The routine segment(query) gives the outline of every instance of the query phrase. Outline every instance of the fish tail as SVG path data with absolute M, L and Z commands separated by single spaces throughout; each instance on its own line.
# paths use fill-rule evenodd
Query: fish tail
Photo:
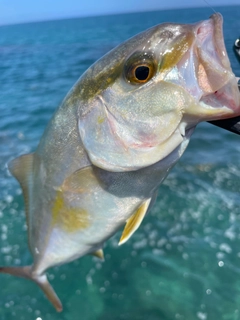
M 47 278 L 46 274 L 39 275 L 35 274 L 32 270 L 32 266 L 26 266 L 22 267 L 0 267 L 0 273 L 4 273 L 20 277 L 31 280 L 37 284 L 42 290 L 45 294 L 48 299 L 53 305 L 58 312 L 62 312 L 62 305 L 60 300 L 55 292 L 53 288 L 50 284 Z

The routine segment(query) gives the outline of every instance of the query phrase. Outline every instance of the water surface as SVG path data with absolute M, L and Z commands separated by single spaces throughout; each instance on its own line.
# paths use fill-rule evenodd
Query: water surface
M 105 244 L 105 263 L 99 262 L 96 258 L 85 257 L 69 264 L 48 270 L 49 277 L 64 306 L 64 312 L 58 315 L 34 283 L 0 274 L 0 320 L 22 320 L 38 319 L 49 320 L 167 320 L 180 319 L 193 320 L 240 319 L 240 183 L 240 142 L 239 137 L 206 123 L 199 126 L 193 136 L 189 148 L 159 190 L 157 202 L 141 227 L 127 243 L 121 247 L 117 245 L 121 231 Z M 54 111 L 76 80 L 93 62 L 122 41 L 147 28 L 164 21 L 183 22 L 194 22 L 208 18 L 213 13 L 207 8 L 202 8 L 75 19 L 7 26 L 0 27 L 0 239 L 0 265 L 29 265 L 32 261 L 27 247 L 26 229 L 22 194 L 18 184 L 6 170 L 6 162 L 20 154 L 34 151 L 46 125 Z M 240 34 L 240 6 L 216 8 L 224 17 L 224 31 L 227 48 L 235 73 L 240 76 L 240 67 L 232 51 L 233 42 Z

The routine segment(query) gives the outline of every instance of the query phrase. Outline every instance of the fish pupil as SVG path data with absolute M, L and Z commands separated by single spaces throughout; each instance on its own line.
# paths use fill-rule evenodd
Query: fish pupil
M 135 76 L 138 80 L 143 81 L 147 79 L 148 79 L 149 73 L 149 67 L 145 66 L 140 66 L 136 68 L 135 72 Z

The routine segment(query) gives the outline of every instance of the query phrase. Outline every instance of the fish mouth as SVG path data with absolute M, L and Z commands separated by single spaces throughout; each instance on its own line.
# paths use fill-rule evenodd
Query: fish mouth
M 223 19 L 220 13 L 214 13 L 209 19 L 193 25 L 194 40 L 190 49 L 177 65 L 179 73 L 180 83 L 186 90 L 202 108 L 202 113 L 199 113 L 199 121 L 223 119 L 236 116 L 240 114 L 240 96 L 238 88 L 238 78 L 236 78 L 232 71 L 224 42 L 223 31 Z
M 202 93 L 200 100 L 200 104 L 209 106 L 213 108 L 219 108 L 224 107 L 229 109 L 229 116 L 231 116 L 237 112 L 239 113 L 240 97 L 237 85 L 238 80 L 233 73 L 231 68 L 224 41 L 223 32 L 223 19 L 221 13 L 216 13 L 211 16 L 209 20 L 204 21 L 198 25 L 196 29 L 197 41 L 197 55 L 200 63 L 196 64 L 199 88 L 200 86 Z

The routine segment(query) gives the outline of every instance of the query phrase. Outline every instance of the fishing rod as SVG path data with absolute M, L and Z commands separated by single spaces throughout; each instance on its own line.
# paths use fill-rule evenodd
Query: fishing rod
M 236 56 L 240 63 L 240 38 L 238 38 L 235 42 L 233 49 L 234 49 L 234 52 Z
M 223 120 L 211 121 L 208 122 L 210 123 L 217 126 L 227 130 L 236 134 L 240 135 L 240 116 L 236 117 Z M 235 42 L 233 49 L 236 56 L 240 63 L 240 38 L 238 38 Z M 240 84 L 239 82 L 238 86 L 239 92 L 240 90 Z

